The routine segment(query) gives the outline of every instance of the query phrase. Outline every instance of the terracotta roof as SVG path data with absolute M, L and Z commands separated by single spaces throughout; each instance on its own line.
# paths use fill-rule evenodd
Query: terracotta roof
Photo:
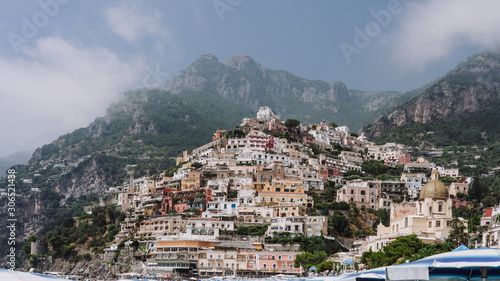
M 492 216 L 492 214 L 493 208 L 489 207 L 491 208 L 485 208 L 484 210 L 484 214 L 483 218 L 487 218 Z

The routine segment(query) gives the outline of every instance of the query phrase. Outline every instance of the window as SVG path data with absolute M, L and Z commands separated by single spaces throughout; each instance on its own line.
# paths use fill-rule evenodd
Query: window
M 438 212 L 442 212 L 443 210 L 443 204 L 441 203 L 439 203 L 438 208 Z
M 441 221 L 436 221 L 436 227 L 440 227 L 441 225 Z
M 432 226 L 432 221 L 429 221 L 428 226 L 430 229 Z

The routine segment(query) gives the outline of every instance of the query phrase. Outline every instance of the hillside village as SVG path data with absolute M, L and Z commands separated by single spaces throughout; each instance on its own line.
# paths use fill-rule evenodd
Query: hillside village
M 473 179 L 460 176 L 458 169 L 441 167 L 424 159 L 411 157 L 414 148 L 392 143 L 377 145 L 350 131 L 348 127 L 325 122 L 303 126 L 297 120 L 289 119 L 284 122 L 268 107 L 261 107 L 255 118 L 245 118 L 234 130 L 217 130 L 212 141 L 194 149 L 185 151 L 176 158 L 176 167 L 157 175 L 134 179 L 134 166 L 127 167 L 130 180 L 119 186 L 109 188 L 111 199 L 106 204 L 114 204 L 127 215 L 113 241 L 102 250 L 102 261 L 115 263 L 124 245 L 139 244 L 141 250 L 134 253 L 134 263 L 146 273 L 207 277 L 216 276 L 250 276 L 273 275 L 278 273 L 298 275 L 308 269 L 295 262 L 297 256 L 304 253 L 304 249 L 293 243 L 297 237 L 322 237 L 339 244 L 346 252 L 339 252 L 329 258 L 345 268 L 352 260 L 362 269 L 360 259 L 363 252 L 379 250 L 400 236 L 414 234 L 426 243 L 432 244 L 444 241 L 450 233 L 453 218 L 452 207 L 468 206 L 465 197 Z M 356 209 L 373 211 L 386 210 L 390 217 L 384 223 L 380 220 L 375 232 L 376 215 L 364 222 L 369 229 L 357 230 L 356 239 L 342 239 L 348 236 L 331 215 L 341 210 L 341 202 Z M 486 232 L 483 241 L 497 246 L 500 228 L 495 226 Z M 496 209 L 489 208 L 480 223 L 495 225 L 491 218 L 498 215 Z M 441 149 L 429 148 L 427 154 L 441 154 Z M 39 251 L 32 246 L 31 254 L 45 254 Z M 372 176 L 385 173 L 384 178 Z M 446 179 L 449 184 L 445 185 L 440 179 Z M 467 220 L 460 219 L 466 227 Z

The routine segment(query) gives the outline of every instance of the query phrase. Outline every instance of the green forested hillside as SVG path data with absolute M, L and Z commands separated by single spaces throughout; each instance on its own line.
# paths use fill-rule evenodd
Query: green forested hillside
M 218 129 L 232 129 L 235 125 L 240 123 L 243 117 L 254 115 L 256 113 L 241 108 L 232 104 L 215 94 L 204 92 L 196 92 L 192 91 L 175 94 L 159 89 L 143 89 L 124 93 L 121 98 L 111 105 L 105 117 L 98 118 L 86 128 L 81 128 L 71 133 L 62 136 L 52 143 L 41 147 L 30 162 L 35 167 L 50 160 L 54 162 L 69 162 L 93 155 L 92 159 L 96 161 L 106 174 L 109 183 L 115 183 L 123 178 L 126 164 L 137 164 L 144 168 L 149 166 L 164 169 L 172 165 L 173 161 L 167 159 L 178 155 L 184 150 L 199 146 L 209 141 L 214 132 Z M 89 161 L 85 160 L 82 164 Z
M 395 142 L 403 143 L 412 146 L 417 146 L 424 142 L 428 142 L 438 147 L 468 145 L 468 146 L 475 145 L 483 146 L 500 142 L 500 102 L 497 102 L 487 109 L 483 111 L 465 114 L 458 116 L 453 116 L 446 119 L 427 123 L 420 123 L 412 122 L 396 128 L 383 134 L 376 139 L 376 143 Z

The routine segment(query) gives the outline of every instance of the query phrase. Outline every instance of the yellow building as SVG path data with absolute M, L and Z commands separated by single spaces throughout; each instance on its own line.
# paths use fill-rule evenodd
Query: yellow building
M 304 193 L 292 192 L 279 192 L 263 191 L 258 193 L 257 197 L 257 201 L 263 204 L 274 203 L 295 203 L 306 206 L 311 207 L 313 203 L 310 199 L 308 195 Z
M 304 216 L 306 213 L 306 208 L 304 205 L 294 204 L 281 204 L 274 206 L 272 206 L 273 210 L 273 216 L 276 217 L 285 217 Z
M 184 178 L 181 179 L 181 190 L 189 190 L 198 189 L 200 188 L 201 178 L 201 173 L 202 172 L 192 169 L 191 168 Z
M 279 192 L 289 192 L 304 193 L 304 188 L 302 180 L 279 179 L 273 179 L 271 183 L 272 187 L 272 191 Z

